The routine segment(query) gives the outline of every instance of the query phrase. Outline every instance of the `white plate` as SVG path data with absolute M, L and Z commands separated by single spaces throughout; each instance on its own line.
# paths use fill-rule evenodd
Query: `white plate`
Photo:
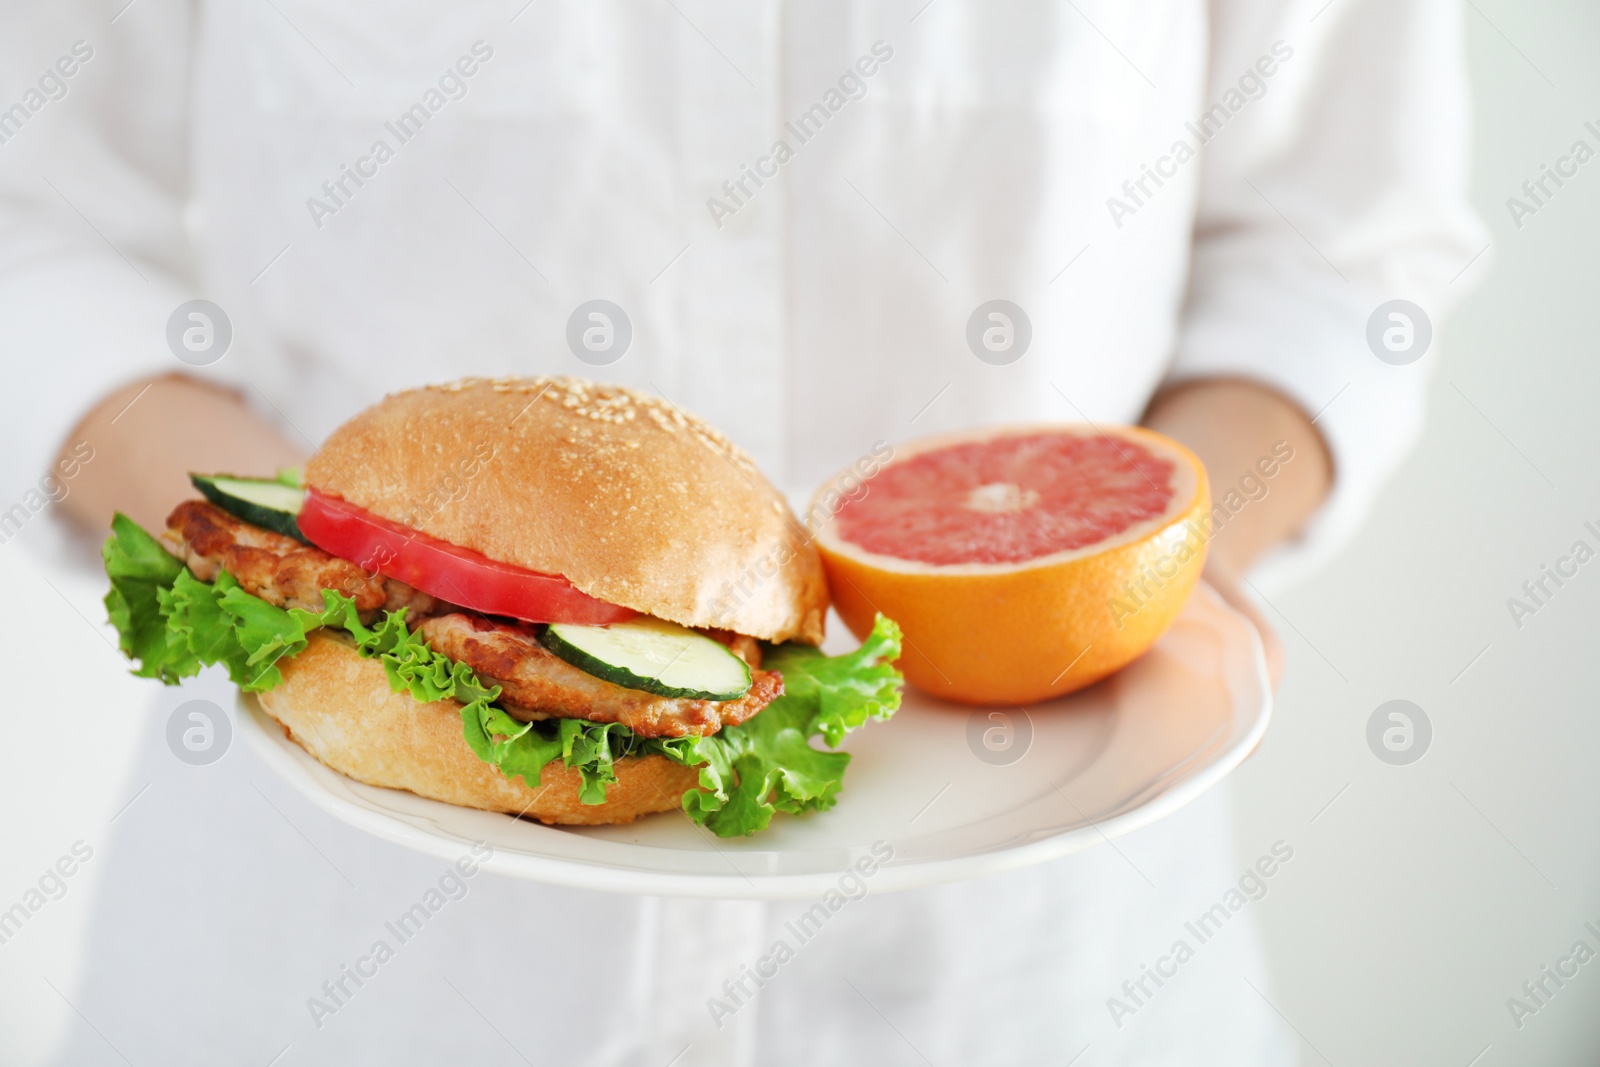
M 896 718 L 858 730 L 842 746 L 854 754 L 839 802 L 833 810 L 801 817 L 778 815 L 767 831 L 746 839 L 718 840 L 680 814 L 651 815 L 625 827 L 563 828 L 436 802 L 409 793 L 364 785 L 330 770 L 303 750 L 247 695 L 241 695 L 239 724 L 264 760 L 318 806 L 357 828 L 425 853 L 453 860 L 479 840 L 494 848 L 484 867 L 504 874 L 567 886 L 628 893 L 755 899 L 810 898 L 834 888 L 842 873 L 880 841 L 893 848 L 893 858 L 871 878 L 874 892 L 903 890 L 1033 865 L 1099 844 L 1170 814 L 1221 780 L 1259 744 L 1270 717 L 1271 697 L 1260 640 L 1253 627 L 1203 584 L 1173 626 L 1147 655 L 1109 680 L 1062 699 L 1024 709 L 973 709 L 940 701 L 910 689 Z

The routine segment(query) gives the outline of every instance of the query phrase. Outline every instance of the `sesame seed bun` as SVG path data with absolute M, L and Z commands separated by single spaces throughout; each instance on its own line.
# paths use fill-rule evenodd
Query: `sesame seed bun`
M 537 789 L 481 761 L 464 740 L 460 704 L 452 700 L 417 702 L 408 693 L 391 691 L 385 671 L 378 661 L 361 657 L 350 642 L 321 630 L 310 633 L 307 649 L 279 664 L 285 681 L 258 696 L 259 704 L 283 726 L 288 736 L 322 763 L 345 775 L 371 785 L 405 790 L 450 804 L 521 815 L 547 823 L 581 825 L 628 823 L 641 815 L 679 808 L 683 794 L 698 783 L 698 771 L 656 755 L 620 759 L 614 766 L 619 781 L 608 785 L 604 804 L 586 806 L 579 801 L 580 774 L 557 760 L 545 766 Z
M 593 597 L 688 626 L 729 630 L 769 640 L 821 643 L 828 600 L 821 562 L 803 527 L 746 454 L 709 426 L 661 398 L 574 378 L 468 379 L 392 395 L 339 427 L 305 468 L 306 483 L 385 518 L 505 563 L 563 577 Z

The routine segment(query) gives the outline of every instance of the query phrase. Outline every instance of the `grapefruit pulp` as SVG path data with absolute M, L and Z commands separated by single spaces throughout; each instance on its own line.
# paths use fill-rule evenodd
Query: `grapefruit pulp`
M 820 488 L 807 515 L 824 517 L 816 532 L 835 608 L 857 638 L 865 636 L 879 611 L 901 624 L 906 648 L 899 665 L 913 685 L 935 695 L 971 704 L 1018 704 L 1044 700 L 1092 684 L 1137 658 L 1167 629 L 1186 601 L 1202 569 L 1209 535 L 1210 490 L 1200 460 L 1175 441 L 1143 428 L 1068 424 L 995 428 L 930 438 L 903 446 L 865 482 L 851 469 Z

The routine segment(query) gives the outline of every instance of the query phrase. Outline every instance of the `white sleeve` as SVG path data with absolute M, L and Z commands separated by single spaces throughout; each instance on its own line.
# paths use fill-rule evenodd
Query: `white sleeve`
M 1466 200 L 1470 117 L 1460 11 L 1454 0 L 1349 0 L 1272 3 L 1214 0 L 1208 103 L 1247 100 L 1203 148 L 1189 294 L 1169 382 L 1218 376 L 1256 379 L 1282 392 L 1315 418 L 1333 457 L 1335 482 L 1331 496 L 1297 541 L 1263 562 L 1261 578 L 1275 583 L 1325 558 L 1354 531 L 1387 478 L 1421 433 L 1427 369 L 1436 358 L 1437 341 L 1419 363 L 1391 366 L 1367 347 L 1367 322 L 1380 304 L 1398 298 L 1423 308 L 1436 329 L 1446 309 L 1485 265 L 1487 234 Z M 1254 99 L 1240 92 L 1240 78 L 1253 69 L 1264 87 Z M 1212 471 L 1219 492 L 1247 472 Z M 1256 66 L 1262 56 L 1274 56 L 1269 77 Z
M 0 510 L 37 495 L 43 475 L 72 424 L 105 392 L 139 375 L 186 370 L 165 344 L 166 321 L 181 302 L 198 296 L 183 279 L 191 274 L 182 214 L 188 168 L 187 107 L 193 10 L 188 0 L 142 0 L 118 14 L 127 0 L 57 0 L 13 9 L 0 36 L 0 329 L 10 394 L 0 433 L 7 461 L 0 465 Z

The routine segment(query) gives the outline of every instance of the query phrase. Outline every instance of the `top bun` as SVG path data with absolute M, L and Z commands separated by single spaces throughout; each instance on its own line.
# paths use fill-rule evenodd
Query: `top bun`
M 746 454 L 715 430 L 664 400 L 621 387 L 565 377 L 461 380 L 389 396 L 339 427 L 305 467 L 305 483 L 395 522 L 511 565 L 565 577 L 582 593 L 691 627 L 724 629 L 772 641 L 821 642 L 828 599 L 820 559 L 804 528 Z

